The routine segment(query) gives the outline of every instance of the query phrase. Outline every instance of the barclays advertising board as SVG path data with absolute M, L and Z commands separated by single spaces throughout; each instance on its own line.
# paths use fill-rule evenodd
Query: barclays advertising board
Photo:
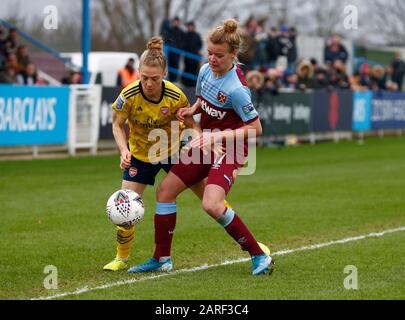
M 53 87 L 47 86 L 41 87 L 0 85 L 0 146 L 36 145 L 49 144 L 63 144 L 67 142 L 68 122 L 69 96 L 70 91 L 68 87 Z

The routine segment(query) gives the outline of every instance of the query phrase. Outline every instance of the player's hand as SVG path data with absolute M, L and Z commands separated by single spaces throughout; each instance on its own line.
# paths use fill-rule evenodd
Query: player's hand
M 202 134 L 195 138 L 190 142 L 190 148 L 197 148 L 201 149 L 204 154 L 205 155 L 212 151 L 216 156 L 221 155 L 225 152 L 222 142 L 222 137 L 221 132 L 203 132 Z
M 129 150 L 124 150 L 126 151 L 121 152 L 120 163 L 120 168 L 124 170 L 130 167 L 131 163 L 131 156 L 132 156 Z
M 193 116 L 194 112 L 192 109 L 193 108 L 181 108 L 177 111 L 176 115 L 177 119 L 181 121 L 186 121 L 186 118 L 189 118 Z

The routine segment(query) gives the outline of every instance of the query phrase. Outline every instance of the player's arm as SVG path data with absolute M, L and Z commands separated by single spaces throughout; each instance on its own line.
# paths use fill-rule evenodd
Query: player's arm
M 203 148 L 220 143 L 229 139 L 231 140 L 246 139 L 250 137 L 256 137 L 262 135 L 262 128 L 261 123 L 259 118 L 256 119 L 240 128 L 233 130 L 229 130 L 209 132 L 205 132 L 201 134 L 190 142 L 190 147 L 194 148 L 196 147 Z
M 201 113 L 201 100 L 199 97 L 192 107 L 186 108 L 180 108 L 177 113 L 177 118 L 181 121 L 185 121 L 186 116 L 187 117 L 191 117 L 196 114 Z
M 202 98 L 198 97 L 196 102 L 194 104 L 190 109 L 192 110 L 193 114 L 194 115 L 198 114 L 202 112 L 201 103 L 201 99 Z
M 252 136 L 261 136 L 262 134 L 262 126 L 259 118 L 258 117 L 254 120 L 246 124 L 242 127 L 235 130 L 227 130 L 219 132 L 218 133 L 218 137 L 221 137 L 221 139 L 233 138 L 234 139 L 245 139 Z
M 246 139 L 253 136 L 258 136 L 262 135 L 262 128 L 258 113 L 254 107 L 251 98 L 250 91 L 246 88 L 240 88 L 233 92 L 232 97 L 233 109 L 239 116 L 244 123 L 243 127 L 233 130 L 227 130 L 214 132 L 204 133 L 197 139 L 194 139 L 191 143 L 191 147 L 202 147 L 207 146 L 213 143 L 221 142 L 227 139 L 237 140 L 238 139 Z
M 114 110 L 113 111 L 113 120 L 112 124 L 113 134 L 121 155 L 120 165 L 121 169 L 125 169 L 129 167 L 131 163 L 131 154 L 127 146 L 127 141 L 125 127 L 125 123 L 127 119 Z

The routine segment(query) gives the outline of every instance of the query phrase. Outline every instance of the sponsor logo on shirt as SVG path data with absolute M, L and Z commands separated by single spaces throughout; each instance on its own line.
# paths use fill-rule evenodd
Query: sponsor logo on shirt
M 209 115 L 212 117 L 216 118 L 220 120 L 222 120 L 228 112 L 224 111 L 217 110 L 209 106 L 206 101 L 202 100 L 201 105 L 202 105 L 202 109 Z

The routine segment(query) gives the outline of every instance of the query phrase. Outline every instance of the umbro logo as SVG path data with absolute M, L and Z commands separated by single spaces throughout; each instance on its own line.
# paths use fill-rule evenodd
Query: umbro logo
M 223 175 L 225 179 L 228 183 L 230 186 L 232 183 L 232 182 L 230 178 L 226 175 L 225 174 Z

